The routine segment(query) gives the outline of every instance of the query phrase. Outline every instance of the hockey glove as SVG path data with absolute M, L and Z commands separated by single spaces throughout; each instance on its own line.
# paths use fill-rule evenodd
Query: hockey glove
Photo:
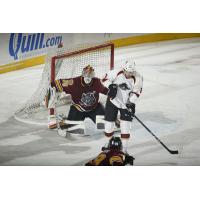
M 126 106 L 129 112 L 134 116 L 135 114 L 135 104 L 133 103 L 127 103 Z
M 117 85 L 115 84 L 110 84 L 108 88 L 109 88 L 108 95 L 111 99 L 114 99 L 116 97 L 117 93 Z
M 133 165 L 135 158 L 134 157 L 127 154 L 126 153 L 125 158 L 124 165 Z

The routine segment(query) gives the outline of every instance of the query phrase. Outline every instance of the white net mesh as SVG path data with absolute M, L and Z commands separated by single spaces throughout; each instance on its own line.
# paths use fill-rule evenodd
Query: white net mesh
M 53 73 L 51 70 L 52 57 L 57 56 L 63 56 L 62 58 L 56 59 L 55 66 L 55 79 L 74 78 L 72 77 L 80 76 L 83 68 L 87 65 L 91 65 L 95 70 L 95 77 L 103 78 L 106 73 L 111 67 L 111 46 L 108 46 L 100 48 L 101 44 L 88 44 L 80 46 L 70 49 L 65 49 L 63 48 L 59 49 L 55 52 L 50 52 L 46 57 L 45 67 L 43 71 L 41 80 L 37 89 L 30 99 L 15 113 L 15 118 L 21 121 L 29 123 L 38 124 L 47 124 L 48 110 L 45 106 L 45 101 L 44 103 L 45 96 L 51 80 L 51 74 Z M 66 98 L 62 99 L 59 99 L 59 105 L 68 104 L 70 103 L 70 98 Z M 66 109 L 64 108 L 60 108 L 61 110 Z

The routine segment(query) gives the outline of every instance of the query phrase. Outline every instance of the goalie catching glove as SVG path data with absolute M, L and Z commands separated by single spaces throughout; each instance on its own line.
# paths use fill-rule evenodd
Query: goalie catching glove
M 115 84 L 110 84 L 108 88 L 109 88 L 108 95 L 111 99 L 114 99 L 116 97 L 117 93 L 117 85 Z

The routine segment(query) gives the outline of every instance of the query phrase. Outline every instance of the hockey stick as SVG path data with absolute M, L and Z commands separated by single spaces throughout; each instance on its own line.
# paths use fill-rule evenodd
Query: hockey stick
M 178 154 L 178 150 L 170 150 L 157 136 L 143 123 L 137 116 L 132 114 L 132 112 L 128 110 L 132 115 L 132 119 L 133 117 L 136 118 L 137 121 L 142 125 L 143 125 L 144 128 L 158 141 L 169 153 L 174 154 Z M 122 105 L 126 107 L 124 103 L 120 101 L 119 101 Z
M 143 125 L 144 128 L 158 141 L 169 153 L 174 154 L 178 154 L 178 150 L 170 150 L 157 136 L 143 123 L 136 115 L 132 116 L 142 125 Z

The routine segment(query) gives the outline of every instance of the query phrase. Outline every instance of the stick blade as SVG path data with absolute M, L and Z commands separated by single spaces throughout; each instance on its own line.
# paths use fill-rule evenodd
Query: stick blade
M 179 153 L 178 150 L 170 150 L 169 152 L 172 154 L 178 154 Z

